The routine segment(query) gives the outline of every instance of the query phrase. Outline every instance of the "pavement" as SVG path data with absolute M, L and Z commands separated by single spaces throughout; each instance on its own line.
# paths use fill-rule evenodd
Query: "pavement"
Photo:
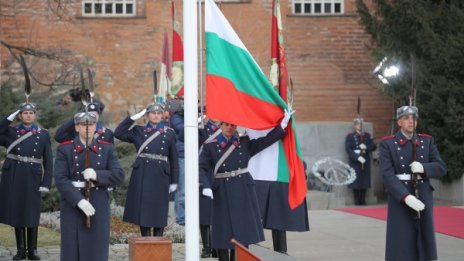
M 287 232 L 288 250 L 288 255 L 272 252 L 272 239 L 270 231 L 265 230 L 266 241 L 250 246 L 251 251 L 264 260 L 276 260 L 283 261 L 287 260 L 342 261 L 352 260 L 361 261 L 369 261 L 384 260 L 386 222 L 384 221 L 352 214 L 334 210 L 309 210 L 310 231 L 301 233 L 297 232 Z M 464 256 L 464 239 L 457 238 L 436 233 L 439 261 L 462 261 Z M 110 245 L 110 259 L 115 261 L 128 260 L 128 245 L 124 244 Z M 59 260 L 59 246 L 50 246 L 37 249 L 42 260 L 55 261 Z M 0 261 L 11 260 L 16 251 L 15 247 L 7 246 L 0 246 Z M 173 244 L 173 260 L 185 260 L 185 244 Z M 212 258 L 200 260 L 217 260 Z

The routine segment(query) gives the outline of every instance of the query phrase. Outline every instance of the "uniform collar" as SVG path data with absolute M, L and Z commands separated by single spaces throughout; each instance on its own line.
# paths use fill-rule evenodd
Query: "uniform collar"
M 161 134 L 164 133 L 164 122 L 160 121 L 162 122 L 159 123 L 155 126 L 153 126 L 149 121 L 145 127 L 145 131 L 149 133 L 153 131 L 159 131 Z
M 34 122 L 30 127 L 23 126 L 25 125 L 22 123 L 20 123 L 17 127 L 17 128 L 21 135 L 22 135 L 30 131 L 34 134 L 36 134 L 37 133 L 39 129 L 38 124 L 37 126 Z
M 207 124 L 207 128 L 213 131 L 217 131 L 215 130 L 219 129 L 219 127 L 211 121 L 208 121 Z
M 98 122 L 97 122 L 96 126 L 96 130 L 95 132 L 101 135 L 102 133 L 103 135 L 104 129 L 104 128 L 102 124 Z
M 237 147 L 240 145 L 239 137 L 237 132 L 229 139 L 227 139 L 221 132 L 217 137 L 217 141 L 222 148 L 226 147 L 228 143 L 229 144 L 230 143 Z
M 396 135 L 395 136 L 397 141 L 400 146 L 405 146 L 410 140 L 406 137 L 405 136 L 401 131 L 398 131 Z M 415 140 L 416 146 L 419 146 L 420 144 L 420 142 L 417 137 L 418 137 L 417 134 L 414 134 L 413 139 Z
M 74 148 L 78 154 L 85 150 L 85 146 L 81 141 L 79 136 L 77 136 L 74 140 Z M 94 138 L 91 144 L 89 144 L 89 150 L 93 151 L 94 153 L 98 153 L 98 147 L 95 143 L 95 139 Z

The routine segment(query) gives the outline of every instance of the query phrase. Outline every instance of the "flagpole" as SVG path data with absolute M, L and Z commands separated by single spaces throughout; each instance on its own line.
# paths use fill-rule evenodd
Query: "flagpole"
M 189 261 L 194 260 L 199 260 L 200 256 L 199 247 L 199 188 L 198 147 L 198 123 L 197 119 L 198 107 L 198 46 L 197 41 L 198 37 L 197 16 L 197 9 L 195 5 L 196 1 L 184 0 L 183 5 L 184 51 L 184 110 L 185 158 L 185 212 L 186 216 L 185 237 L 185 260 Z

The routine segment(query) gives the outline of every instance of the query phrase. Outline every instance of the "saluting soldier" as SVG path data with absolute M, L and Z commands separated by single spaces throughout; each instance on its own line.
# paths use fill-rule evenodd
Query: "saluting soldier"
M 124 173 L 121 167 L 112 143 L 95 139 L 93 135 L 96 129 L 97 115 L 93 112 L 81 112 L 74 115 L 75 129 L 79 135 L 72 140 L 61 143 L 58 148 L 55 163 L 55 182 L 61 197 L 60 225 L 61 229 L 61 251 L 60 256 L 61 260 L 93 260 L 97 261 L 109 259 L 109 241 L 111 216 L 110 207 L 110 196 L 108 188 L 118 186 L 124 179 Z M 90 199 L 85 200 L 84 189 L 86 180 L 91 182 Z M 86 227 L 86 216 L 91 216 L 90 228 Z
M 123 220 L 140 226 L 141 236 L 163 236 L 164 227 L 167 225 L 169 201 L 169 193 L 176 191 L 178 182 L 178 159 L 176 147 L 176 135 L 174 130 L 165 126 L 162 120 L 164 109 L 161 104 L 155 103 L 150 105 L 142 111 L 132 116 L 125 119 L 119 124 L 115 130 L 115 137 L 123 141 L 133 143 L 137 150 L 137 155 L 134 163 L 126 198 Z M 145 126 L 135 126 L 131 128 L 135 120 L 145 116 L 148 122 Z
M 207 258 L 212 256 L 216 258 L 216 252 L 211 249 L 211 230 L 212 208 L 212 199 L 206 196 L 200 195 L 199 200 L 199 208 L 200 216 L 199 220 L 200 224 L 200 233 L 203 245 L 201 256 L 203 258 Z M 209 118 L 203 129 L 199 129 L 199 144 L 208 143 L 216 138 L 221 132 L 221 130 L 219 126 L 220 122 L 210 119 Z M 210 179 L 210 184 L 213 183 L 213 176 L 211 172 Z M 200 154 L 203 147 L 201 144 L 200 149 Z
M 293 111 L 285 111 L 285 115 L 280 125 L 276 127 L 264 137 L 250 141 L 248 136 L 239 137 L 236 131 L 237 126 L 226 122 L 221 123 L 222 132 L 212 141 L 204 144 L 199 160 L 200 174 L 200 181 L 203 186 L 202 194 L 213 199 L 212 234 L 212 248 L 217 249 L 219 260 L 235 260 L 235 255 L 231 241 L 232 237 L 246 246 L 265 240 L 264 236 L 254 180 L 246 168 L 251 157 L 283 137 L 285 129 Z
M 384 137 L 380 146 L 380 168 L 383 180 L 389 194 L 388 201 L 388 213 L 386 239 L 386 250 L 385 259 L 389 261 L 408 261 L 437 260 L 437 254 L 433 218 L 433 189 L 429 179 L 443 177 L 447 173 L 447 168 L 440 155 L 430 135 L 415 133 L 416 123 L 418 116 L 418 109 L 414 106 L 402 106 L 396 112 L 397 120 L 400 130 L 394 135 Z M 413 145 L 416 152 L 416 158 L 413 158 Z M 417 194 L 412 186 L 417 183 Z
M 114 136 L 113 132 L 109 129 L 103 126 L 102 123 L 98 122 L 101 114 L 105 106 L 101 103 L 97 101 L 87 104 L 87 112 L 96 112 L 97 121 L 95 133 L 92 135 L 98 140 L 102 140 L 110 143 L 114 143 Z M 73 140 L 78 134 L 75 129 L 75 123 L 73 118 L 71 118 L 57 129 L 54 138 L 59 143 L 70 140 Z
M 27 258 L 31 260 L 41 260 L 37 253 L 37 247 L 38 227 L 40 218 L 41 200 L 41 192 L 48 192 L 52 183 L 53 167 L 50 137 L 48 131 L 41 128 L 35 123 L 37 109 L 35 104 L 27 102 L 22 104 L 18 110 L 0 122 L 0 141 L 1 145 L 7 148 L 7 155 L 2 168 L 2 175 L 0 185 L 0 197 L 2 201 L 0 205 L 0 222 L 14 227 L 17 246 L 17 253 L 12 260 L 19 260 Z M 15 127 L 9 126 L 19 114 L 20 124 Z M 27 235 L 27 253 L 26 250 L 26 233 Z
M 353 189 L 355 205 L 366 205 L 365 197 L 366 191 L 371 185 L 371 152 L 375 150 L 377 146 L 368 132 L 364 132 L 362 128 L 364 121 L 361 117 L 358 117 L 353 120 L 353 127 L 354 131 L 346 136 L 345 143 L 345 151 L 347 152 L 349 159 L 349 165 L 356 171 L 356 178 L 352 183 L 347 186 L 351 189 Z

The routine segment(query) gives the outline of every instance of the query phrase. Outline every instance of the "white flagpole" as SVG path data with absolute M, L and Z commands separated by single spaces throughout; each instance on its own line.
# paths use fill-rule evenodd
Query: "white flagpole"
M 196 1 L 188 0 L 183 0 L 183 7 L 184 57 L 184 96 L 185 156 L 185 219 L 186 223 L 185 248 L 185 260 L 189 261 L 194 260 L 199 260 L 200 256 L 199 247 L 199 191 L 198 148 L 198 124 L 197 120 L 198 114 L 198 46 L 197 41 L 198 37 L 197 16 L 197 9 L 195 5 Z

